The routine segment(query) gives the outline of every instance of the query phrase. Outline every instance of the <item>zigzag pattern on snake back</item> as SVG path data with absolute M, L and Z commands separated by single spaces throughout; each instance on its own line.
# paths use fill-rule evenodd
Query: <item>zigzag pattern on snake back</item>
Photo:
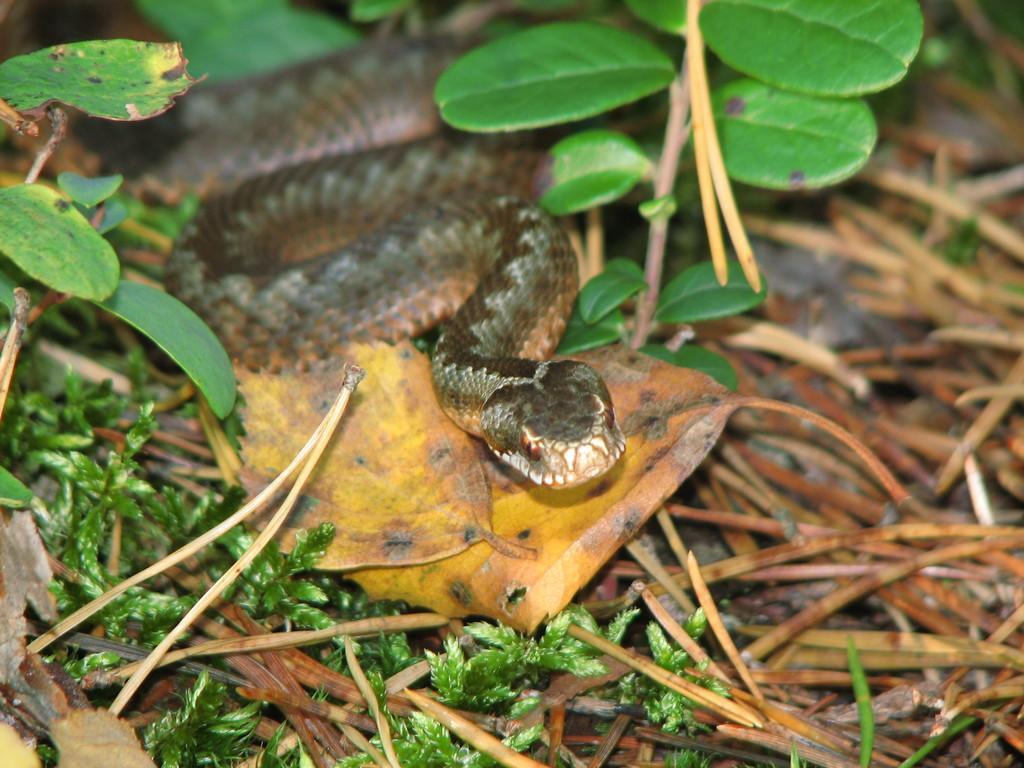
M 276 171 L 251 148 L 207 134 L 181 145 L 189 164 L 168 161 L 178 176 L 222 186 L 252 172 L 254 177 L 204 204 L 177 244 L 168 265 L 167 285 L 214 326 L 229 352 L 250 368 L 284 369 L 337 355 L 347 340 L 406 338 L 447 320 L 432 361 L 435 390 L 445 412 L 465 430 L 484 439 L 494 452 L 534 482 L 566 488 L 606 472 L 623 453 L 624 443 L 606 386 L 588 365 L 570 360 L 547 361 L 559 341 L 579 285 L 576 257 L 560 225 L 526 199 L 535 195 L 542 157 L 523 142 L 449 137 L 422 138 L 425 123 L 437 124 L 432 104 L 423 117 L 434 79 L 454 49 L 449 42 L 425 41 L 398 49 L 393 43 L 365 46 L 267 78 L 243 86 L 226 107 L 233 118 L 239 103 L 258 110 L 258 124 L 272 126 L 278 142 L 267 149 Z M 309 110 L 301 98 L 303 77 L 321 96 L 337 83 L 326 119 Z M 289 131 L 300 105 L 306 118 Z M 341 138 L 345 126 L 359 126 L 353 137 Z M 219 154 L 204 165 L 209 146 Z M 399 82 L 398 97 L 387 88 Z M 411 134 L 416 140 L 394 145 Z

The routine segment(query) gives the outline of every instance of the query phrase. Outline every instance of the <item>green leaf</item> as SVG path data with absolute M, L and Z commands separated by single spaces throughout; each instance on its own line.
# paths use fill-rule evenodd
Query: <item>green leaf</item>
M 145 16 L 182 42 L 192 67 L 198 74 L 206 74 L 211 81 L 230 79 L 276 69 L 348 46 L 360 37 L 354 29 L 324 13 L 290 6 L 287 0 L 253 0 L 243 3 L 232 0 L 180 0 L 170 3 L 165 0 L 137 0 L 137 5 Z
M 58 45 L 9 59 L 0 64 L 0 96 L 24 114 L 39 115 L 49 103 L 58 102 L 77 108 L 93 116 L 117 120 L 140 120 L 162 113 L 172 106 L 174 98 L 188 90 L 195 80 L 187 71 L 180 44 L 122 40 L 85 41 Z
M 734 368 L 726 358 L 716 353 L 698 346 L 686 345 L 673 352 L 662 345 L 650 344 L 641 347 L 640 351 L 646 354 L 679 367 L 695 369 L 703 372 L 729 389 L 734 391 L 738 384 L 738 378 Z
M 674 215 L 677 209 L 677 202 L 672 192 L 659 197 L 645 201 L 639 205 L 638 209 L 641 215 L 648 221 L 666 221 Z
M 0 271 L 0 304 L 6 306 L 9 312 L 13 312 L 14 304 L 14 288 L 18 286 L 9 276 Z
M 578 133 L 559 142 L 550 150 L 553 158 L 552 185 L 539 200 L 543 206 L 556 215 L 564 215 L 603 204 L 624 195 L 650 170 L 651 162 L 630 137 L 611 131 L 595 129 Z
M 708 45 L 722 60 L 737 70 L 782 88 L 818 95 L 849 96 L 879 91 L 901 80 L 917 52 L 922 37 L 923 21 L 917 0 L 786 0 L 712 0 L 701 10 L 700 27 Z
M 115 193 L 124 180 L 120 174 L 92 178 L 84 177 L 72 172 L 61 172 L 57 178 L 57 182 L 61 189 L 76 202 L 88 208 L 95 207 Z
M 412 0 L 354 0 L 350 9 L 350 16 L 354 21 L 363 22 L 372 22 L 386 17 L 406 8 L 411 5 Z
M 763 286 L 761 292 L 755 293 L 747 283 L 737 262 L 729 261 L 729 279 L 724 287 L 717 282 L 712 262 L 706 261 L 686 269 L 667 284 L 660 295 L 656 315 L 657 321 L 673 323 L 689 323 L 725 317 L 743 312 L 760 304 L 766 296 L 767 286 Z
M 37 184 L 22 185 L 0 189 L 0 250 L 30 276 L 55 290 L 94 300 L 104 299 L 116 289 L 119 273 L 119 264 L 113 248 L 65 198 L 55 191 Z
M 559 354 L 571 354 L 606 345 L 618 341 L 621 337 L 626 319 L 620 310 L 614 310 L 593 324 L 586 323 L 580 315 L 577 307 L 570 318 L 565 332 L 557 350 Z
M 122 281 L 114 295 L 99 304 L 150 338 L 170 356 L 195 383 L 207 399 L 214 413 L 222 418 L 230 412 L 235 400 L 235 381 L 230 359 L 213 333 L 194 312 L 181 302 L 160 290 L 134 282 Z
M 15 508 L 25 507 L 31 500 L 33 495 L 31 491 L 4 468 L 0 466 L 0 506 Z
M 673 34 L 682 35 L 686 30 L 686 24 L 687 4 L 686 0 L 626 0 L 626 4 L 635 16 L 654 27 Z
M 857 707 L 860 729 L 860 764 L 862 768 L 870 768 L 874 737 L 874 719 L 871 701 L 870 687 L 856 647 L 852 639 L 847 637 L 847 652 L 848 666 Z
M 128 216 L 128 210 L 124 203 L 118 200 L 111 200 L 105 204 L 103 212 L 103 217 L 97 229 L 100 234 L 104 234 L 113 229 L 123 222 Z
M 871 111 L 863 101 L 824 99 L 778 90 L 752 80 L 745 79 L 731 83 L 713 92 L 713 105 L 727 170 L 732 178 L 758 186 L 779 189 L 813 188 L 835 183 L 854 174 L 867 162 L 877 138 L 877 127 Z
M 479 131 L 513 130 L 567 122 L 593 116 L 665 88 L 675 75 L 671 60 L 650 42 L 619 29 L 588 22 L 559 22 L 531 28 L 495 40 L 458 59 L 439 77 L 434 96 L 444 119 L 457 128 Z
M 642 271 L 636 263 L 625 259 L 617 259 L 609 262 L 604 271 L 590 280 L 581 290 L 578 300 L 578 309 L 583 320 L 589 324 L 595 323 L 621 304 L 627 299 L 646 287 Z

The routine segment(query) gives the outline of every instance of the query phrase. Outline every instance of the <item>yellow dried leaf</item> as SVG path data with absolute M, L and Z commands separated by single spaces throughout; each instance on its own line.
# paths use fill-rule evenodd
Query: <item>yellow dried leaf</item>
M 21 740 L 17 732 L 8 724 L 0 722 L 0 755 L 3 755 L 4 765 L 10 768 L 39 768 L 40 762 L 38 755 Z
M 625 457 L 609 474 L 576 488 L 555 491 L 521 481 L 479 443 L 456 428 L 439 408 L 433 394 L 427 359 L 407 344 L 353 346 L 349 357 L 367 370 L 367 377 L 313 482 L 309 500 L 289 523 L 291 533 L 327 521 L 335 523 L 337 535 L 320 568 L 346 570 L 375 597 L 400 598 L 451 615 L 484 614 L 526 630 L 559 611 L 695 468 L 711 448 L 736 404 L 722 387 L 699 372 L 678 368 L 618 346 L 578 356 L 599 370 L 609 388 L 628 443 Z M 239 373 L 248 407 L 244 478 L 256 487 L 284 466 L 317 423 L 337 386 L 337 373 L 321 371 L 281 376 Z
M 64 718 L 54 722 L 51 729 L 51 737 L 60 754 L 58 768 L 110 768 L 114 766 L 121 768 L 155 768 L 153 761 L 142 749 L 131 726 L 105 710 L 74 709 Z

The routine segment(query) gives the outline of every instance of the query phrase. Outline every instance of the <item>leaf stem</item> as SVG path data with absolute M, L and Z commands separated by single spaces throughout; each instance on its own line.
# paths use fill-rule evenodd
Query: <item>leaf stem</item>
M 65 136 L 67 125 L 67 114 L 59 107 L 52 105 L 46 109 L 46 113 L 51 125 L 51 135 L 44 146 L 37 155 L 25 179 L 26 184 L 35 183 L 45 164 L 55 151 Z

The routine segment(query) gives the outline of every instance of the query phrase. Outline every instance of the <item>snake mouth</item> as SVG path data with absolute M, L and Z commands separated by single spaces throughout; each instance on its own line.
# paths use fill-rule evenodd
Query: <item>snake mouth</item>
M 553 488 L 569 488 L 577 486 L 602 475 L 614 466 L 625 452 L 625 440 L 620 431 L 616 430 L 592 436 L 588 441 L 574 444 L 553 444 L 545 449 L 546 460 L 532 461 L 517 452 L 502 452 L 497 454 L 503 461 L 510 465 L 535 484 Z

